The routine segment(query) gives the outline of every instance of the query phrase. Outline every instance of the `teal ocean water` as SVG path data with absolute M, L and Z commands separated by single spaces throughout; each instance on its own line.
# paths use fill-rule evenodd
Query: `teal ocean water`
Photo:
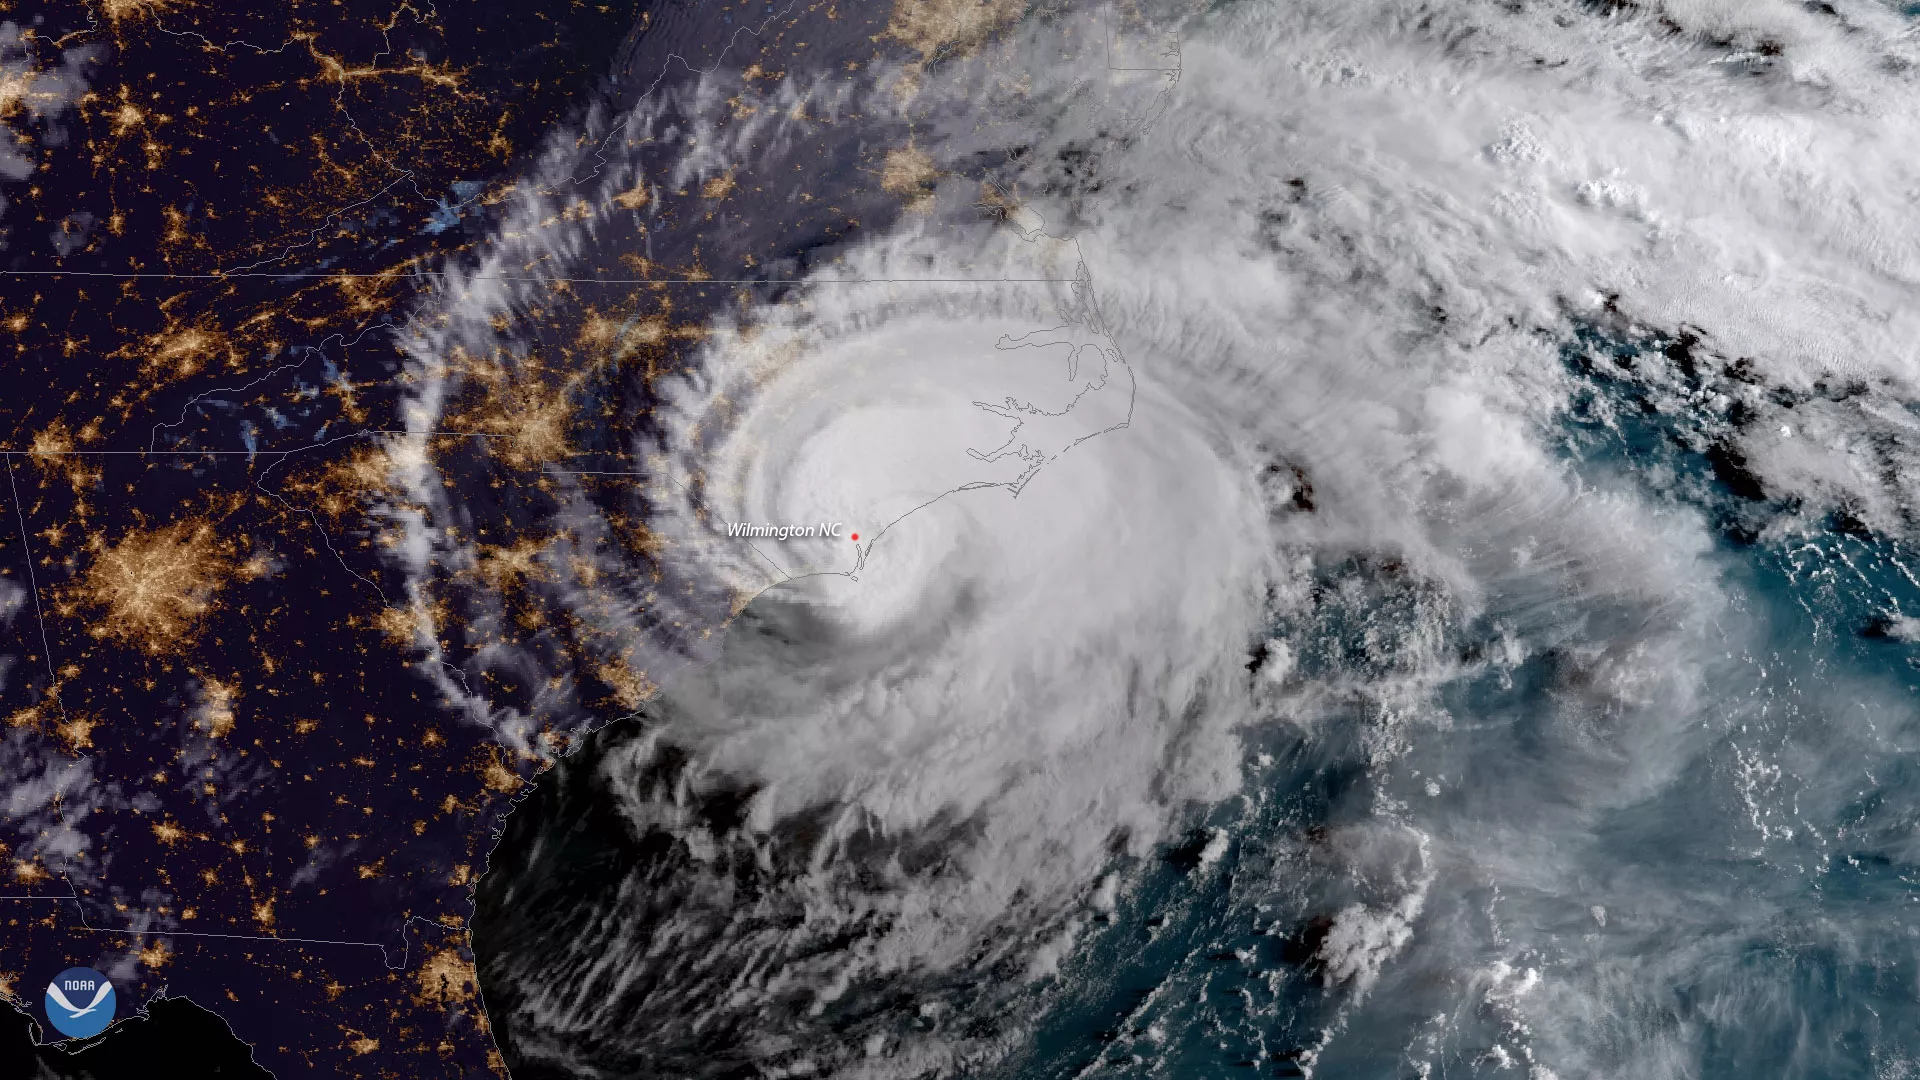
M 1545 1077 L 1569 1059 L 1587 1076 L 1902 1078 L 1920 1071 L 1920 729 L 1915 722 L 1916 646 L 1906 622 L 1920 607 L 1920 552 L 1839 512 L 1808 521 L 1723 457 L 1733 420 L 1686 403 L 1725 375 L 1698 373 L 1675 340 L 1612 340 L 1593 332 L 1564 350 L 1577 388 L 1558 434 L 1568 467 L 1595 490 L 1629 490 L 1712 528 L 1709 564 L 1728 602 L 1708 634 L 1691 709 L 1657 697 L 1633 708 L 1579 709 L 1583 679 L 1650 614 L 1576 596 L 1515 598 L 1464 624 L 1446 624 L 1376 559 L 1320 566 L 1321 604 L 1273 629 L 1297 648 L 1296 679 L 1374 678 L 1450 650 L 1459 663 L 1429 688 L 1437 714 L 1381 771 L 1364 735 L 1378 726 L 1380 703 L 1361 696 L 1307 734 L 1274 726 L 1250 742 L 1257 755 L 1245 799 L 1215 809 L 1187 842 L 1136 869 L 1139 882 L 1074 962 L 1031 1051 L 1003 1076 Z

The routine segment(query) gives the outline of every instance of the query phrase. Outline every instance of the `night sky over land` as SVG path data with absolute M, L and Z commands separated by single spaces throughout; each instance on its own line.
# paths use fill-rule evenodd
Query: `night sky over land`
M 299 0 L 265 9 L 201 0 L 0 0 L 0 1065 L 0 1078 L 286 1077 L 761 1080 L 1163 1080 L 1238 1075 L 1499 1080 L 1920 1080 L 1920 52 L 1920 7 L 1883 0 L 753 0 Z M 60 1042 L 42 995 L 70 967 L 106 973 L 118 1019 L 100 1035 Z
M 264 1065 L 346 1076 L 372 1059 L 388 1075 L 473 1075 L 497 1069 L 465 931 L 473 885 L 512 797 L 575 732 L 631 710 L 646 678 L 527 615 L 504 630 L 601 673 L 578 708 L 517 750 L 448 705 L 423 663 L 445 679 L 486 645 L 452 635 L 429 650 L 419 638 L 476 592 L 526 605 L 555 509 L 545 470 L 624 461 L 622 434 L 644 424 L 649 387 L 701 340 L 702 311 L 733 300 L 735 286 L 702 287 L 706 277 L 768 279 L 851 225 L 854 214 L 828 200 L 763 233 L 760 252 L 694 239 L 756 198 L 746 178 L 654 195 L 586 172 L 569 182 L 579 207 L 650 220 L 649 256 L 601 269 L 626 284 L 565 286 L 525 319 L 554 349 L 495 370 L 474 356 L 475 387 L 426 450 L 474 490 L 468 527 L 488 544 L 478 566 L 445 574 L 435 596 L 409 598 L 391 557 L 405 370 L 400 327 L 494 227 L 552 133 L 726 61 L 772 76 L 810 9 L 718 4 L 289 4 L 265 14 L 209 4 L 112 0 L 13 12 L 0 60 L 22 89 L 0 108 L 13 145 L 0 187 L 0 320 L 10 388 L 0 399 L 0 446 L 5 452 L 0 763 L 18 786 L 0 837 L 9 885 L 0 913 L 0 992 L 27 1011 L 54 970 L 89 963 L 117 979 L 122 1014 L 160 992 L 215 1007 Z M 526 693 L 512 672 L 472 671 L 502 701 Z M 181 1020 L 176 1005 L 139 1026 L 149 1043 Z

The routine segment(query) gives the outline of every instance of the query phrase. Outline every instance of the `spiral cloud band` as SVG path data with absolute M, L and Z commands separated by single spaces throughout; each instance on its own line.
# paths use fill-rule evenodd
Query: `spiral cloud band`
M 1804 615 L 1831 642 L 1836 624 L 1812 604 L 1772 606 L 1763 577 L 1837 573 L 1830 519 L 1887 568 L 1912 525 L 1914 162 L 1869 149 L 1912 144 L 1916 98 L 1908 24 L 1886 6 L 1301 3 L 1008 17 L 937 63 L 895 64 L 843 82 L 800 70 L 753 83 L 722 66 L 634 104 L 607 140 L 560 143 L 489 260 L 554 276 L 668 245 L 670 192 L 763 190 L 814 145 L 885 141 L 896 217 L 681 325 L 683 298 L 657 324 L 594 308 L 611 341 L 681 334 L 695 362 L 647 375 L 645 416 L 616 426 L 618 466 L 548 465 L 541 484 L 557 528 L 536 618 L 484 597 L 462 601 L 474 629 L 565 622 L 582 644 L 434 644 L 446 691 L 511 743 L 560 762 L 481 890 L 490 1009 L 518 1059 L 594 1074 L 924 1076 L 1176 1065 L 1206 1045 L 1298 1070 L 1472 1068 L 1528 1076 L 1699 1076 L 1720 1029 L 1682 1004 L 1689 982 L 1724 1008 L 1772 1015 L 1744 950 L 1819 904 L 1791 868 L 1830 859 L 1852 774 L 1831 746 L 1880 762 L 1913 713 L 1889 679 L 1783 649 L 1770 636 Z M 475 385 L 558 386 L 527 324 L 552 301 L 476 278 L 420 318 L 417 446 L 429 445 Z M 497 564 L 435 473 L 464 465 L 422 452 L 407 519 L 421 612 L 438 572 Z M 617 723 L 569 759 L 551 745 L 614 660 L 649 676 Z M 1105 1009 L 1109 1049 L 1067 1052 L 1043 1033 L 1076 1007 Z M 1178 939 L 1192 948 L 1133 992 L 1102 988 L 1103 971 Z M 1856 953 L 1871 911 L 1841 903 L 1820 932 L 1823 950 Z M 1724 857 L 1729 893 L 1698 903 L 1680 869 Z M 1882 640 L 1912 635 L 1891 591 L 1873 598 Z M 1874 1053 L 1920 1052 L 1913 1026 L 1887 1025 Z M 588 835 L 605 878 L 567 878 Z M 459 357 L 507 352 L 503 375 Z

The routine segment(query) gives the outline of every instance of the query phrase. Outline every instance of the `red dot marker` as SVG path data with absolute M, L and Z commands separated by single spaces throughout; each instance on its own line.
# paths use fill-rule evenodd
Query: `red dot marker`
M 859 539 L 859 534 L 854 532 L 851 536 L 851 540 L 857 542 Z

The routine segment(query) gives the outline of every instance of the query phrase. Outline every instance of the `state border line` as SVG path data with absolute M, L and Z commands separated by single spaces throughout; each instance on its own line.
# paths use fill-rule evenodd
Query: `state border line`
M 402 429 L 367 429 L 288 449 L 223 450 L 203 449 L 168 450 L 79 450 L 57 451 L 11 450 L 0 448 L 0 454 L 8 458 L 21 457 L 139 456 L 144 457 L 175 456 L 239 456 L 280 458 L 353 439 L 379 436 L 507 439 L 515 436 L 506 433 L 439 430 L 413 431 Z M 576 456 L 620 456 L 611 451 L 584 451 Z
M 465 275 L 450 271 L 367 272 L 279 272 L 195 273 L 179 272 L 0 269 L 0 275 L 23 277 L 76 277 L 118 280 L 154 279 L 212 281 L 254 279 L 309 280 L 376 280 L 447 279 L 457 282 L 500 281 L 504 282 L 630 285 L 776 285 L 807 286 L 819 284 L 920 284 L 1076 283 L 1081 279 L 1073 277 L 819 278 L 768 278 L 734 279 L 684 277 L 670 278 L 653 277 L 635 278 L 479 274 Z
M 152 938 L 182 937 L 298 945 L 323 945 L 378 949 L 381 953 L 383 965 L 388 971 L 405 971 L 411 959 L 411 942 L 406 935 L 413 923 L 418 922 L 435 929 L 457 933 L 470 933 L 470 927 L 451 927 L 421 915 L 409 915 L 401 922 L 399 946 L 401 956 L 397 965 L 393 962 L 390 951 L 394 946 L 374 941 L 283 936 L 155 928 L 96 927 L 90 924 L 86 900 L 73 890 L 65 895 L 0 895 L 0 902 L 17 901 L 44 901 L 72 903 L 80 923 L 70 929 L 88 932 Z
M 63 720 L 67 718 L 63 703 L 58 694 L 59 679 L 52 661 L 51 650 L 37 585 L 37 575 L 34 567 L 28 528 L 13 469 L 13 452 L 4 453 L 11 497 L 19 527 L 19 533 L 35 607 L 36 621 L 42 641 L 43 656 L 50 680 L 47 695 L 53 699 Z

